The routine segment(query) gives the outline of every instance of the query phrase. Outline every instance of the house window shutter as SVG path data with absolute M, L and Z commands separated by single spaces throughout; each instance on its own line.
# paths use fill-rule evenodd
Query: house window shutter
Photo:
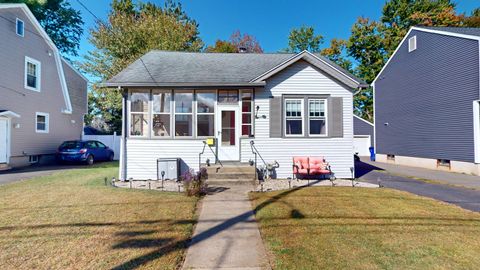
M 270 120 L 270 137 L 273 138 L 281 138 L 282 136 L 282 97 L 274 97 L 270 98 L 270 110 L 269 114 Z
M 331 137 L 343 137 L 343 98 L 339 97 L 330 97 L 328 100 L 328 136 Z

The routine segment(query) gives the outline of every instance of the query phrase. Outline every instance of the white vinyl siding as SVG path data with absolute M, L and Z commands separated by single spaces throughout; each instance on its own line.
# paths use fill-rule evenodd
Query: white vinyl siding
M 266 89 L 255 91 L 255 105 L 259 107 L 258 116 L 266 115 L 255 120 L 255 144 L 264 159 L 268 162 L 278 161 L 280 165 L 276 172 L 279 178 L 292 177 L 292 156 L 324 156 L 331 165 L 333 171 L 338 178 L 348 178 L 353 177 L 350 168 L 354 167 L 353 154 L 353 96 L 351 92 L 306 62 L 300 61 L 287 68 L 267 81 Z M 269 113 L 270 96 L 280 97 L 284 94 L 303 95 L 326 95 L 343 98 L 343 138 L 320 137 L 300 138 L 270 138 Z M 254 159 L 249 143 L 251 139 L 241 139 L 241 162 L 247 162 Z

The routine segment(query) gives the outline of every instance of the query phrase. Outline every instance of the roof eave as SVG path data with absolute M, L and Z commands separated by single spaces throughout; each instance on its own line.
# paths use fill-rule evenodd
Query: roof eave
M 198 87 L 261 87 L 267 84 L 264 82 L 259 82 L 231 83 L 205 82 L 191 83 L 163 83 L 141 82 L 106 82 L 100 84 L 100 87 L 106 88 L 129 87 L 149 87 L 176 88 L 187 87 L 191 88 Z

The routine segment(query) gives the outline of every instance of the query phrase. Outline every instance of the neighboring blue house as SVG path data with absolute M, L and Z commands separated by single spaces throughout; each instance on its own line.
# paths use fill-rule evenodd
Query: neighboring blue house
M 374 91 L 375 133 L 377 161 L 452 171 L 480 175 L 480 113 L 479 109 L 480 91 L 480 71 L 479 56 L 480 28 L 424 27 L 412 27 L 387 63 L 373 82 Z

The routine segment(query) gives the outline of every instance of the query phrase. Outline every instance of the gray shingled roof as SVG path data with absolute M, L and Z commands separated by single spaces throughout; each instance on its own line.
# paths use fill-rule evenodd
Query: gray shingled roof
M 421 28 L 435 30 L 448 32 L 460 34 L 469 35 L 480 37 L 480 28 L 476 28 L 456 27 L 425 27 L 421 26 L 423 27 L 418 27 Z
M 284 53 L 266 53 L 262 54 L 244 53 L 202 53 L 182 52 L 160 51 L 151 51 L 134 62 L 118 74 L 108 81 L 105 85 L 118 85 L 123 84 L 127 85 L 168 84 L 222 84 L 248 84 L 253 79 L 261 75 L 292 57 L 296 54 Z M 347 76 L 361 83 L 363 82 L 345 71 L 327 59 L 317 55 L 318 57 L 339 69 Z

